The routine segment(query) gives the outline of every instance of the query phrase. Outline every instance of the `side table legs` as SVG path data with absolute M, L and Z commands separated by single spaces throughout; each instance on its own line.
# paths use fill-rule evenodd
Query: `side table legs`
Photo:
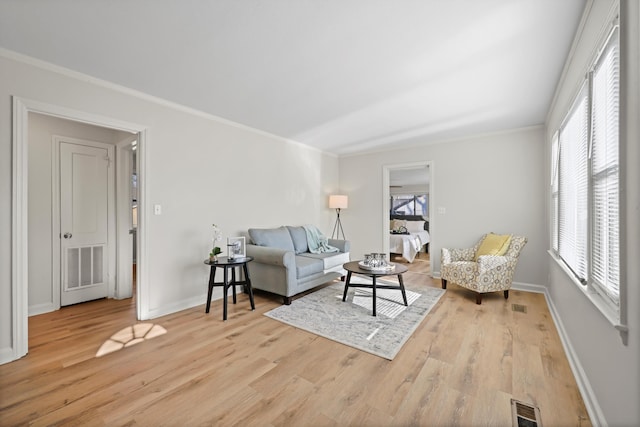
M 397 276 L 402 294 L 405 307 L 406 306 L 409 306 L 408 305 L 405 288 L 403 283 L 403 279 L 401 274 L 400 274 Z
M 232 274 L 232 278 L 231 282 L 233 285 L 232 284 L 233 298 L 233 303 L 236 304 L 237 302 L 236 291 L 235 282 L 236 284 L 235 267 L 232 267 L 231 270 Z
M 215 282 L 216 265 L 211 265 L 208 287 L 208 293 L 205 313 L 210 313 L 211 300 L 214 286 L 223 286 L 223 321 L 227 321 L 228 311 L 228 291 L 230 286 L 232 288 L 233 304 L 237 303 L 236 285 L 243 285 L 248 294 L 250 299 L 251 309 L 255 311 L 255 306 L 254 297 L 248 270 L 246 262 L 242 266 L 244 273 L 245 280 L 240 282 L 236 282 L 236 276 L 235 267 L 240 267 L 240 264 L 234 265 L 220 265 L 223 269 L 223 283 Z M 229 269 L 231 269 L 231 280 L 229 280 Z
M 377 274 L 367 274 L 367 276 L 371 277 L 372 281 L 372 285 L 351 285 L 352 287 L 371 288 L 372 290 L 372 315 L 377 317 L 377 288 L 379 287 L 382 289 L 400 289 L 402 294 L 404 305 L 408 307 L 406 292 L 403 281 L 402 274 L 397 275 L 399 283 L 399 286 L 382 285 L 378 286 L 377 283 Z M 343 297 L 342 301 L 345 303 L 350 283 L 352 272 L 348 271 L 345 283 Z
M 372 277 L 372 299 L 373 297 L 372 306 L 373 316 L 377 316 L 376 309 L 376 303 L 377 299 L 376 290 L 376 277 L 374 274 Z
M 343 297 L 342 301 L 345 302 L 346 300 L 348 289 L 349 286 L 352 273 L 351 271 L 348 271 L 344 289 Z
M 208 287 L 208 294 L 206 308 L 206 313 L 209 313 L 210 309 L 212 294 L 214 283 L 216 267 L 215 266 L 211 266 Z
M 247 289 L 249 294 L 250 302 L 252 311 L 253 310 L 255 310 L 255 306 L 254 299 L 251 282 L 248 271 L 248 268 L 246 262 L 243 266 L 244 275 L 245 279 L 245 289 Z
M 223 292 L 223 321 L 227 321 L 227 306 L 228 302 L 227 299 L 229 283 L 228 278 L 228 268 L 225 267 L 224 270 Z M 234 304 L 235 302 L 235 297 L 234 299 Z M 235 287 L 234 286 L 234 291 L 235 291 Z M 234 293 L 234 298 L 235 296 L 235 292 Z

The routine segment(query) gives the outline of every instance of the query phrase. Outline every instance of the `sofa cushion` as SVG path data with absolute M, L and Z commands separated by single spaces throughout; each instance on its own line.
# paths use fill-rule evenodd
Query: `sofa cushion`
M 296 257 L 296 260 L 303 258 L 315 259 L 321 261 L 323 270 L 328 270 L 337 266 L 346 263 L 350 261 L 348 253 L 338 252 L 332 253 L 322 253 L 318 254 L 306 253 L 300 255 Z
M 308 246 L 306 232 L 302 226 L 296 227 L 290 226 L 286 226 L 289 232 L 292 239 L 296 254 L 305 253 L 303 252 L 308 252 Z
M 310 257 L 302 256 L 296 256 L 296 274 L 298 279 L 302 278 L 318 273 L 322 273 L 324 265 L 322 260 L 316 259 Z
M 296 251 L 290 234 L 285 225 L 278 228 L 262 229 L 250 228 L 248 231 L 252 241 L 259 246 L 272 247 L 284 250 Z

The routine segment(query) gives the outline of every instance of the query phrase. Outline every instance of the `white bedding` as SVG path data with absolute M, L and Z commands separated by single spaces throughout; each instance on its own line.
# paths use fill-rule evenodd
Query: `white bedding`
M 428 231 L 422 231 L 418 232 L 413 232 L 409 234 L 390 234 L 390 242 L 389 249 L 391 253 L 400 254 L 411 264 L 422 247 L 422 246 L 429 243 L 430 237 Z

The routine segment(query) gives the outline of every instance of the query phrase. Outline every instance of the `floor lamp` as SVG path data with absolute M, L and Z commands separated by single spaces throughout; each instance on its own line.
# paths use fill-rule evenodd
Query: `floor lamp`
M 329 208 L 337 210 L 336 211 L 337 218 L 333 230 L 332 234 L 332 238 L 338 239 L 341 232 L 343 240 L 346 240 L 340 219 L 340 215 L 341 209 L 346 209 L 348 206 L 348 196 L 344 195 L 329 195 Z

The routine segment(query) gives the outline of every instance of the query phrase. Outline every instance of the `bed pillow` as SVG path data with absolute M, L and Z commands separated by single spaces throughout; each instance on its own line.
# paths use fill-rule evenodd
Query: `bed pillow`
M 484 255 L 496 255 L 500 256 L 504 255 L 507 251 L 509 247 L 511 239 L 511 235 L 499 235 L 492 233 L 486 235 L 476 253 L 474 260 L 477 261 L 478 257 Z
M 397 230 L 401 227 L 406 227 L 406 225 L 407 221 L 405 220 L 393 219 L 395 220 L 392 220 L 393 225 L 391 229 L 392 230 Z
M 406 221 L 406 227 L 409 233 L 416 233 L 424 231 L 424 221 Z

